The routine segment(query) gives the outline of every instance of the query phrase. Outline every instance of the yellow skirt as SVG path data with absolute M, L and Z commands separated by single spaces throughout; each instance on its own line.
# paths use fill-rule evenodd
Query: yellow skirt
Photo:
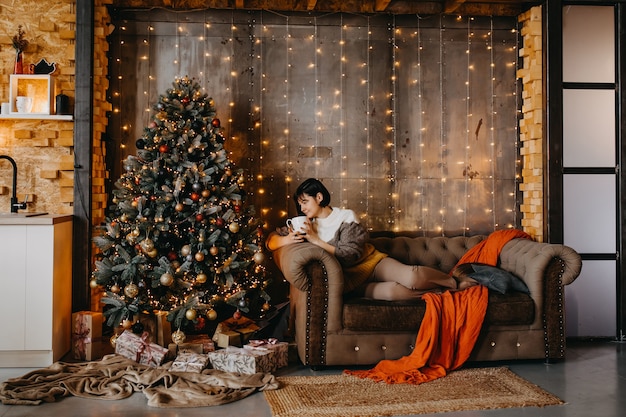
M 388 255 L 379 251 L 371 244 L 367 243 L 364 249 L 364 253 L 360 261 L 354 265 L 343 269 L 344 279 L 344 293 L 350 292 L 356 289 L 360 285 L 367 281 L 372 274 L 376 266 L 380 261 L 388 256 Z

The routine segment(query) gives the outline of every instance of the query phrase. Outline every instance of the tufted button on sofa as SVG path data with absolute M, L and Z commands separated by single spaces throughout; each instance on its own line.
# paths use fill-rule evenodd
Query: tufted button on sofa
M 315 367 L 330 365 L 372 365 L 383 359 L 396 359 L 411 353 L 425 310 L 424 301 L 391 302 L 367 299 L 344 293 L 342 269 L 334 256 L 309 242 L 282 247 L 273 253 L 274 261 L 290 284 L 290 298 L 292 307 L 291 328 L 296 341 L 299 357 L 303 364 Z M 489 361 L 523 359 L 541 359 L 548 361 L 565 358 L 564 286 L 574 281 L 581 271 L 582 264 L 580 255 L 571 248 L 560 244 L 541 243 L 526 239 L 513 239 L 504 246 L 497 266 L 522 279 L 530 290 L 530 294 L 515 292 L 500 293 L 490 290 L 488 307 L 481 333 L 471 354 L 470 361 Z M 371 243 L 378 249 L 407 264 L 426 265 L 449 273 L 466 251 L 483 240 L 487 236 L 428 237 L 386 233 L 383 237 L 372 234 Z

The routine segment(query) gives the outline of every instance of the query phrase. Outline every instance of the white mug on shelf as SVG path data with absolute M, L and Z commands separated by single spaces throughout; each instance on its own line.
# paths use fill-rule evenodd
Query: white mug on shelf
M 288 219 L 286 222 L 287 225 L 292 228 L 293 231 L 299 233 L 304 233 L 304 228 L 306 219 L 308 218 L 305 216 L 298 216 Z
M 32 97 L 22 96 L 17 96 L 16 99 L 16 108 L 18 113 L 30 113 L 32 110 L 33 105 L 33 101 Z

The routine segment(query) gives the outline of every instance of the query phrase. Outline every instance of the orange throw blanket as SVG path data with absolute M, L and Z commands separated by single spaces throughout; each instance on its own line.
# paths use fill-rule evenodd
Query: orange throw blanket
M 449 372 L 462 366 L 469 357 L 482 327 L 488 303 L 488 289 L 480 284 L 461 291 L 447 291 L 441 294 L 427 293 L 423 295 L 426 305 L 426 311 L 418 333 L 414 349 L 412 353 L 397 360 L 382 360 L 371 370 L 344 370 L 347 374 L 389 383 L 400 383 L 421 384 L 444 376 Z M 525 232 L 509 229 L 494 232 L 464 255 L 457 264 L 478 262 L 496 266 L 502 247 L 510 240 L 516 238 L 531 238 Z

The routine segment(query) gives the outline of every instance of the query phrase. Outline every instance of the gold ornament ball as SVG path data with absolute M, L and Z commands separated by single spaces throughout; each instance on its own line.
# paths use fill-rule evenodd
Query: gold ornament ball
M 207 275 L 203 273 L 201 273 L 196 276 L 196 282 L 201 283 L 201 284 L 206 282 L 207 280 Z
M 110 289 L 111 292 L 116 294 L 120 292 L 121 288 L 117 284 L 113 284 Z
M 262 305 L 262 310 L 265 311 L 269 311 L 271 307 L 271 305 L 267 302 Z
M 239 223 L 233 222 L 229 224 L 229 230 L 233 233 L 237 233 L 240 229 Z
M 216 320 L 218 315 L 216 311 L 213 309 L 211 309 L 207 311 L 207 315 L 206 313 L 208 319 L 214 321 L 212 320 Z
M 197 252 L 194 257 L 196 261 L 201 262 L 204 260 L 205 256 L 203 252 Z
M 195 309 L 189 309 L 185 312 L 185 316 L 188 320 L 192 321 L 196 319 L 197 315 L 197 313 Z
M 137 285 L 133 283 L 131 283 L 124 287 L 124 293 L 127 297 L 134 298 L 139 294 L 139 289 Z
M 265 257 L 264 253 L 260 252 L 256 252 L 253 257 L 254 262 L 258 264 L 264 263 Z
M 90 288 L 95 289 L 99 287 L 99 284 L 98 284 L 96 279 L 92 279 L 89 284 L 90 286 Z
M 216 256 L 218 254 L 219 250 L 216 246 L 212 246 L 209 250 L 210 254 L 214 256 Z
M 179 329 L 172 333 L 172 340 L 175 344 L 179 345 L 185 342 L 186 336 L 184 332 L 183 332 Z
M 111 347 L 115 348 L 116 347 L 116 343 L 118 336 L 117 334 L 113 334 L 110 339 L 110 343 Z
M 172 274 L 167 272 L 163 274 L 162 274 L 160 278 L 160 281 L 161 285 L 166 286 L 170 286 L 173 284 L 174 280 L 174 278 Z
M 184 245 L 181 249 L 181 255 L 185 257 L 191 253 L 191 247 L 188 245 Z
M 177 203 L 175 206 L 175 210 L 178 212 L 182 212 L 184 208 L 183 204 L 181 203 Z

